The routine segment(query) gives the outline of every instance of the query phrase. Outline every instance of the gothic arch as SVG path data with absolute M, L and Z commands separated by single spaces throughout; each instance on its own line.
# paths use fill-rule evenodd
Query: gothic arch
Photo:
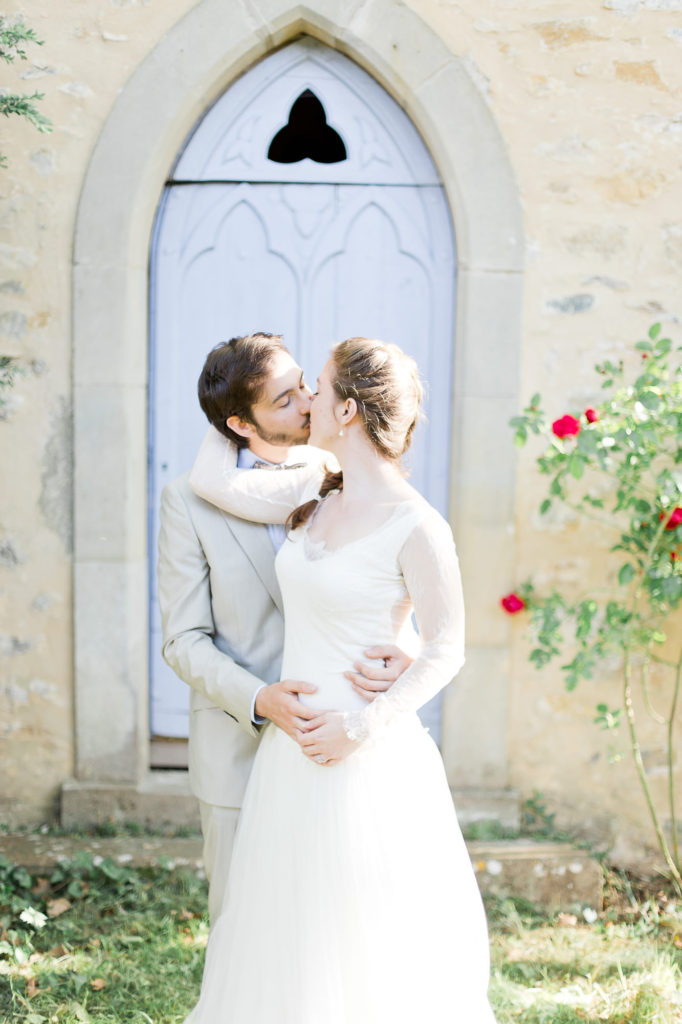
M 76 219 L 73 264 L 75 475 L 74 627 L 75 649 L 76 779 L 64 788 L 68 819 L 68 796 L 95 787 L 104 803 L 111 787 L 128 787 L 130 798 L 148 791 L 147 546 L 146 408 L 148 305 L 147 266 L 155 212 L 166 176 L 184 139 L 203 112 L 252 63 L 300 34 L 309 34 L 346 54 L 371 73 L 408 112 L 437 164 L 452 211 L 458 250 L 457 345 L 451 511 L 470 599 L 468 663 L 446 712 L 443 749 L 452 784 L 499 790 L 507 785 L 506 738 L 507 651 L 505 626 L 491 622 L 477 579 L 509 578 L 514 554 L 509 539 L 514 507 L 514 450 L 498 441 L 515 406 L 520 356 L 523 235 L 519 197 L 505 145 L 491 111 L 463 64 L 419 15 L 393 0 L 372 0 L 349 13 L 344 0 L 323 0 L 306 6 L 271 0 L 257 17 L 223 0 L 202 0 L 160 40 L 119 94 L 96 145 L 86 173 Z M 457 727 L 466 707 L 466 730 Z

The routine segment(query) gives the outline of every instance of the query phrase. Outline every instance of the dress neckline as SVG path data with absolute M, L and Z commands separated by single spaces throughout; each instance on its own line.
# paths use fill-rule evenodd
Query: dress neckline
M 313 513 L 303 526 L 302 530 L 303 534 L 304 549 L 307 557 L 311 560 L 317 560 L 324 557 L 329 557 L 362 543 L 375 536 L 396 520 L 403 511 L 420 503 L 426 503 L 420 495 L 396 504 L 391 513 L 379 524 L 371 530 L 361 536 L 345 542 L 336 547 L 329 548 L 324 539 L 316 540 L 310 537 L 309 529 L 313 522 L 318 511 L 328 496 L 339 491 L 334 490 L 319 501 L 317 506 Z

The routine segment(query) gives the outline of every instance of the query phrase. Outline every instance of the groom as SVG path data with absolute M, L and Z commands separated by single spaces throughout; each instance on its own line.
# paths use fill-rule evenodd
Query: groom
M 179 677 L 191 687 L 189 746 L 190 785 L 200 804 L 206 874 L 209 879 L 209 914 L 213 925 L 221 908 L 239 810 L 263 724 L 269 720 L 298 742 L 301 725 L 321 713 L 300 703 L 298 694 L 316 691 L 311 682 L 279 680 L 283 638 L 282 602 L 274 568 L 274 556 L 286 537 L 283 526 L 266 526 L 235 518 L 197 497 L 189 486 L 187 473 L 164 487 L 161 499 L 158 571 L 164 658 Z M 210 423 L 231 442 L 235 464 L 248 469 L 255 464 L 282 469 L 288 464 L 309 461 L 315 456 L 304 447 L 308 441 L 311 395 L 301 371 L 279 336 L 257 333 L 220 344 L 209 353 L 198 382 L 199 402 Z M 375 664 L 349 666 L 348 677 L 368 701 L 390 686 L 410 660 L 393 646 L 365 652 Z

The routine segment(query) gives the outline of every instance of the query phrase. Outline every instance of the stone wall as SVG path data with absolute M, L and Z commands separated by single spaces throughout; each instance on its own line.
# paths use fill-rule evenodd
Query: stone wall
M 353 26 L 373 25 L 390 7 L 395 69 L 415 60 L 428 66 L 429 53 L 414 53 L 408 29 L 410 11 L 418 15 L 465 65 L 496 119 L 518 181 L 527 235 L 521 395 L 541 391 L 548 407 L 560 413 L 595 399 L 593 362 L 620 353 L 656 319 L 667 321 L 680 340 L 682 245 L 682 170 L 678 154 L 682 132 L 682 2 L 678 0 L 573 0 L 490 0 L 333 3 L 323 0 L 307 7 Z M 0 715 L 3 745 L 0 820 L 29 824 L 54 817 L 59 786 L 75 772 L 72 588 L 71 270 L 76 211 L 90 156 L 122 86 L 170 28 L 198 4 L 186 0 L 54 0 L 6 4 L 6 14 L 21 14 L 45 41 L 43 48 L 29 47 L 30 62 L 1 69 L 3 85 L 47 94 L 42 109 L 54 120 L 53 134 L 40 136 L 30 127 L 7 121 L 0 147 L 10 164 L 0 175 L 0 340 L 2 352 L 20 355 L 27 370 L 13 390 L 1 424 L 3 484 L 0 500 Z M 510 781 L 525 796 L 542 789 L 563 825 L 578 825 L 613 847 L 622 860 L 635 859 L 650 836 L 630 763 L 608 764 L 606 742 L 592 722 L 596 700 L 618 701 L 617 675 L 565 695 L 557 672 L 536 673 L 528 664 L 523 622 L 503 620 L 497 598 L 522 578 L 567 582 L 575 591 L 604 576 L 597 556 L 588 555 L 587 534 L 573 522 L 540 521 L 536 512 L 540 494 L 530 448 L 518 457 L 516 533 L 517 568 L 513 578 L 465 580 L 476 620 L 510 642 L 513 666 L 509 726 Z M 225 5 L 263 34 L 276 17 L 275 0 L 226 0 Z M 661 738 L 652 726 L 646 738 L 646 759 L 662 801 Z

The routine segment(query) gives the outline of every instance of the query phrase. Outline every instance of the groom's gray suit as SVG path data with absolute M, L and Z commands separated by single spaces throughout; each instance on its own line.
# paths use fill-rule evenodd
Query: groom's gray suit
M 229 863 L 234 829 L 259 739 L 259 727 L 251 719 L 254 694 L 263 684 L 278 681 L 283 641 L 283 623 L 281 597 L 274 569 L 274 551 L 267 527 L 235 518 L 197 497 L 190 489 L 187 474 L 164 487 L 161 500 L 161 526 L 159 538 L 159 593 L 163 630 L 163 655 L 170 666 L 191 688 L 189 744 L 189 768 L 191 789 L 200 801 L 204 839 L 204 860 L 210 881 L 209 907 L 213 921 L 220 907 Z

